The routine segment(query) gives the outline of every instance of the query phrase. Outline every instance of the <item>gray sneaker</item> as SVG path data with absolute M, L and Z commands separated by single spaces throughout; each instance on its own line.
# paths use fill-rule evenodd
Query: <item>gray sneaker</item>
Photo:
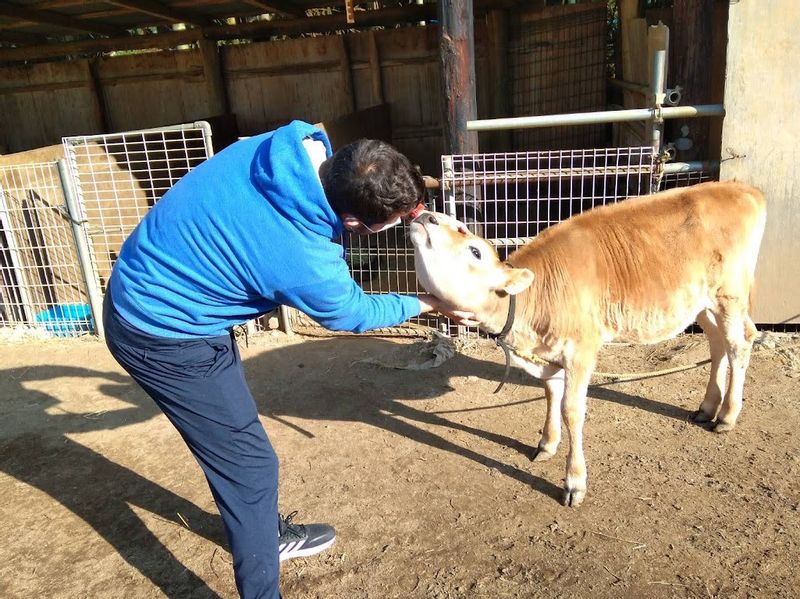
M 298 512 L 294 511 L 285 517 L 279 514 L 279 551 L 280 561 L 301 557 L 307 557 L 323 551 L 330 547 L 334 542 L 336 537 L 334 528 L 326 524 L 310 524 L 306 525 L 294 523 L 293 518 Z

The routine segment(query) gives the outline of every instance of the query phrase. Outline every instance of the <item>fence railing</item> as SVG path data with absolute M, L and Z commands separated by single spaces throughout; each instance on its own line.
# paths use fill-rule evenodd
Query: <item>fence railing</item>
M 107 280 L 123 242 L 144 215 L 178 179 L 212 155 L 211 130 L 205 121 L 190 124 L 105 135 L 66 137 L 63 142 L 66 160 L 0 168 L 0 329 L 24 332 L 36 331 L 48 335 L 73 336 L 102 331 L 100 309 Z
M 13 330 L 37 330 L 45 334 L 71 336 L 93 331 L 94 326 L 83 276 L 79 264 L 73 236 L 70 216 L 66 206 L 56 161 L 44 163 L 0 167 L 0 292 L 0 327 Z
M 57 163 L 0 169 L 0 272 L 2 279 L 0 326 L 38 330 L 46 334 L 71 336 L 99 330 L 100 305 L 108 277 L 123 241 L 157 200 L 184 174 L 212 154 L 206 127 L 193 126 L 101 136 L 65 138 L 66 161 L 61 164 L 61 179 Z M 431 208 L 454 215 L 497 246 L 502 258 L 550 225 L 589 208 L 649 192 L 657 176 L 660 188 L 696 183 L 705 178 L 697 172 L 658 174 L 657 157 L 650 146 L 625 148 L 443 156 L 440 195 L 432 199 Z M 376 235 L 344 238 L 350 272 L 366 292 L 420 293 L 414 268 L 413 251 L 407 241 L 404 225 Z M 416 325 L 435 326 L 450 333 L 465 333 L 444 320 L 423 317 L 412 320 Z M 318 325 L 294 311 L 295 329 L 313 328 Z M 399 327 L 382 333 L 407 335 L 410 327 Z

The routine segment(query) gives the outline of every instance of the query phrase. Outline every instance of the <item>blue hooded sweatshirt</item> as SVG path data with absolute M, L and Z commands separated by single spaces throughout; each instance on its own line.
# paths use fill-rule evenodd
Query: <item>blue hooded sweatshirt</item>
M 175 338 L 220 336 L 235 326 L 284 304 L 301 310 L 329 329 L 359 332 L 396 325 L 420 313 L 420 302 L 415 296 L 365 294 L 350 275 L 341 245 L 333 241 L 343 233 L 343 224 L 330 206 L 303 143 L 304 137 L 324 142 L 327 156 L 331 155 L 330 143 L 322 131 L 304 122 L 295 121 L 279 129 L 235 143 L 188 173 L 150 210 L 123 245 L 110 281 L 111 300 L 124 319 L 147 334 Z

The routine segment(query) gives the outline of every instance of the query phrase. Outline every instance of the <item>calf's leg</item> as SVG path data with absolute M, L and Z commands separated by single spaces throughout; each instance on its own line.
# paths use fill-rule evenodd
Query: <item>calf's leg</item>
M 565 389 L 562 411 L 568 430 L 570 444 L 567 462 L 563 502 L 565 506 L 575 507 L 579 506 L 585 498 L 587 486 L 587 475 L 583 445 L 583 430 L 586 412 L 587 391 L 596 358 L 593 354 L 592 358 L 575 359 L 566 370 Z
M 560 370 L 559 374 L 543 380 L 545 387 L 545 394 L 547 406 L 546 416 L 541 438 L 533 458 L 534 461 L 547 461 L 555 454 L 561 439 L 561 409 L 564 392 L 564 372 Z
M 707 337 L 710 346 L 711 362 L 710 376 L 704 398 L 694 418 L 698 422 L 710 422 L 715 418 L 720 406 L 727 387 L 728 375 L 728 360 L 725 339 L 712 313 L 706 309 L 698 314 L 697 322 L 702 328 Z
M 743 388 L 745 380 L 745 374 L 750 360 L 752 345 L 757 335 L 757 331 L 754 324 L 747 313 L 745 300 L 734 298 L 726 298 L 718 317 L 730 365 L 730 383 L 719 411 L 714 429 L 715 432 L 727 432 L 733 429 L 742 407 Z

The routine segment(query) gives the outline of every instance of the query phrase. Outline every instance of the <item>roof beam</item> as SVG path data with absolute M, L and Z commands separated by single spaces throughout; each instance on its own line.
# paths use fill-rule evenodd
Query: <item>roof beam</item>
M 305 18 L 306 14 L 305 10 L 294 5 L 290 1 L 284 0 L 269 0 L 265 1 L 259 0 L 245 0 L 247 4 L 251 5 L 263 10 L 268 13 L 279 13 L 289 15 L 298 18 Z
M 215 25 L 214 20 L 190 10 L 178 9 L 150 0 L 104 0 L 109 4 L 150 15 L 161 19 L 165 19 L 177 23 L 188 23 L 200 26 L 205 25 Z
M 57 44 L 48 44 L 35 47 L 27 47 L 4 49 L 0 49 L 0 64 L 4 63 L 62 57 L 67 56 L 124 50 L 159 49 L 171 48 L 197 41 L 202 36 L 201 29 L 188 29 L 188 30 L 158 34 L 136 35 L 114 38 L 108 38 L 76 41 Z
M 117 35 L 126 33 L 124 29 L 101 23 L 93 23 L 79 20 L 56 12 L 33 9 L 25 6 L 4 1 L 0 1 L 0 16 L 16 19 L 26 20 L 31 22 L 52 25 L 68 29 L 107 35 Z
M 353 28 L 394 25 L 401 23 L 429 20 L 436 17 L 436 4 L 412 5 L 375 10 L 355 12 L 355 25 L 347 25 L 344 13 L 299 19 L 282 19 L 234 25 L 220 25 L 159 34 L 128 35 L 110 39 L 85 40 L 29 47 L 0 49 L 0 63 L 9 63 L 119 50 L 148 49 L 165 49 L 191 43 L 203 38 L 212 39 L 229 39 L 259 37 L 273 35 L 288 35 L 302 33 L 320 33 Z
M 43 35 L 31 33 L 14 32 L 5 30 L 0 30 L 0 42 L 11 43 L 18 45 L 31 45 L 48 43 L 48 38 Z
M 286 35 L 306 33 L 319 33 L 363 27 L 395 25 L 400 23 L 428 20 L 436 17 L 436 4 L 412 4 L 410 5 L 355 12 L 355 24 L 348 24 L 344 13 L 289 20 L 258 21 L 254 22 L 205 28 L 204 33 L 207 37 L 215 39 L 232 39 L 268 35 Z

